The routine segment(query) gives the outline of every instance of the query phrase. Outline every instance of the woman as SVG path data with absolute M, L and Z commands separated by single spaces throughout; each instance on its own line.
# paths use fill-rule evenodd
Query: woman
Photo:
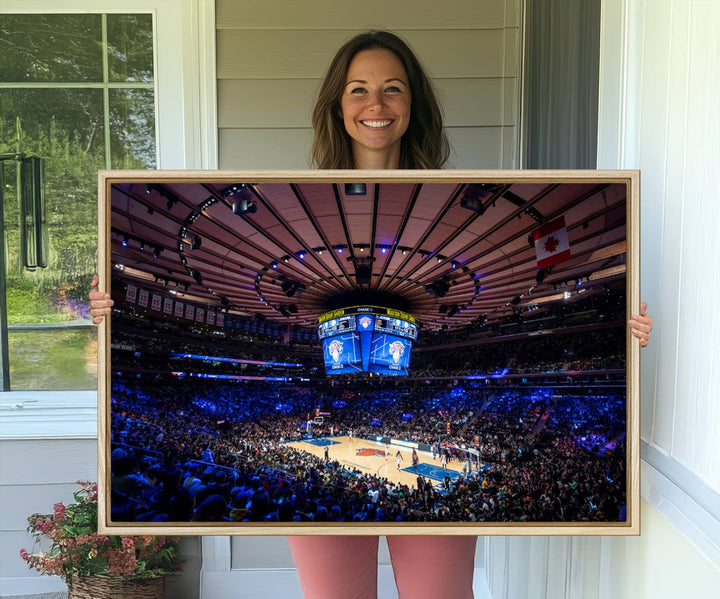
M 429 79 L 411 50 L 401 39 L 389 32 L 366 32 L 354 37 L 339 50 L 331 63 L 322 85 L 312 118 L 315 135 L 312 150 L 313 164 L 320 169 L 440 169 L 449 156 L 449 146 L 442 127 L 442 115 Z M 305 597 L 309 599 L 374 599 L 377 595 L 377 536 L 292 536 L 288 538 Z M 387 538 L 400 599 L 471 599 L 476 536 L 393 536 Z M 90 293 L 92 322 L 98 323 L 109 313 L 112 302 L 108 294 L 95 291 Z M 641 314 L 628 321 L 629 326 L 642 345 L 646 346 L 652 322 L 642 303 Z

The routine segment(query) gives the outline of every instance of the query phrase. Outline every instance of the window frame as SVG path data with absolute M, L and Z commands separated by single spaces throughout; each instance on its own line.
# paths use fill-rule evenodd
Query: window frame
M 215 51 L 215 3 L 202 0 L 131 0 L 120 7 L 110 0 L 95 0 L 91 3 L 74 0 L 27 0 L 20 6 L 12 0 L 0 0 L 0 14 L 86 14 L 93 13 L 120 14 L 145 13 L 153 16 L 154 84 L 157 169 L 217 169 L 217 129 Z M 97 394 L 96 390 L 67 392 L 66 391 L 0 391 L 0 439 L 97 438 Z M 34 414 L 51 425 L 39 428 Z

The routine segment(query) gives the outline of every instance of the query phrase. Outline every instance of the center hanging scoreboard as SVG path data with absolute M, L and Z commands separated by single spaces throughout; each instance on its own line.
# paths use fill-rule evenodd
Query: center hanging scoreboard
M 322 343 L 327 374 L 340 374 L 370 372 L 388 375 L 407 375 L 413 342 L 417 339 L 418 327 L 416 319 L 408 313 L 393 309 L 374 306 L 354 306 L 329 312 L 319 317 L 318 336 Z

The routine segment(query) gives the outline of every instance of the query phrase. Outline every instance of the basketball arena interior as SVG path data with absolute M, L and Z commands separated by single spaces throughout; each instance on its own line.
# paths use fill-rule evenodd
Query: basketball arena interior
M 226 181 L 114 182 L 110 194 L 110 282 L 113 300 L 109 344 L 110 504 L 112 522 L 226 522 L 387 524 L 409 522 L 531 522 L 536 523 L 625 522 L 627 497 L 626 185 L 615 182 L 292 182 Z M 555 260 L 542 261 L 539 239 L 551 253 L 566 253 Z

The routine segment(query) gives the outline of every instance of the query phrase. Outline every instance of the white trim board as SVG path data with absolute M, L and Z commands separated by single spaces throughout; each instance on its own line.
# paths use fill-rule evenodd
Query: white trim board
M 0 440 L 97 439 L 97 391 L 12 391 L 0 393 Z
M 697 547 L 700 552 L 714 565 L 720 569 L 720 495 L 708 487 L 692 472 L 671 458 L 665 455 L 642 440 L 641 447 L 641 496 L 654 506 L 682 534 Z

